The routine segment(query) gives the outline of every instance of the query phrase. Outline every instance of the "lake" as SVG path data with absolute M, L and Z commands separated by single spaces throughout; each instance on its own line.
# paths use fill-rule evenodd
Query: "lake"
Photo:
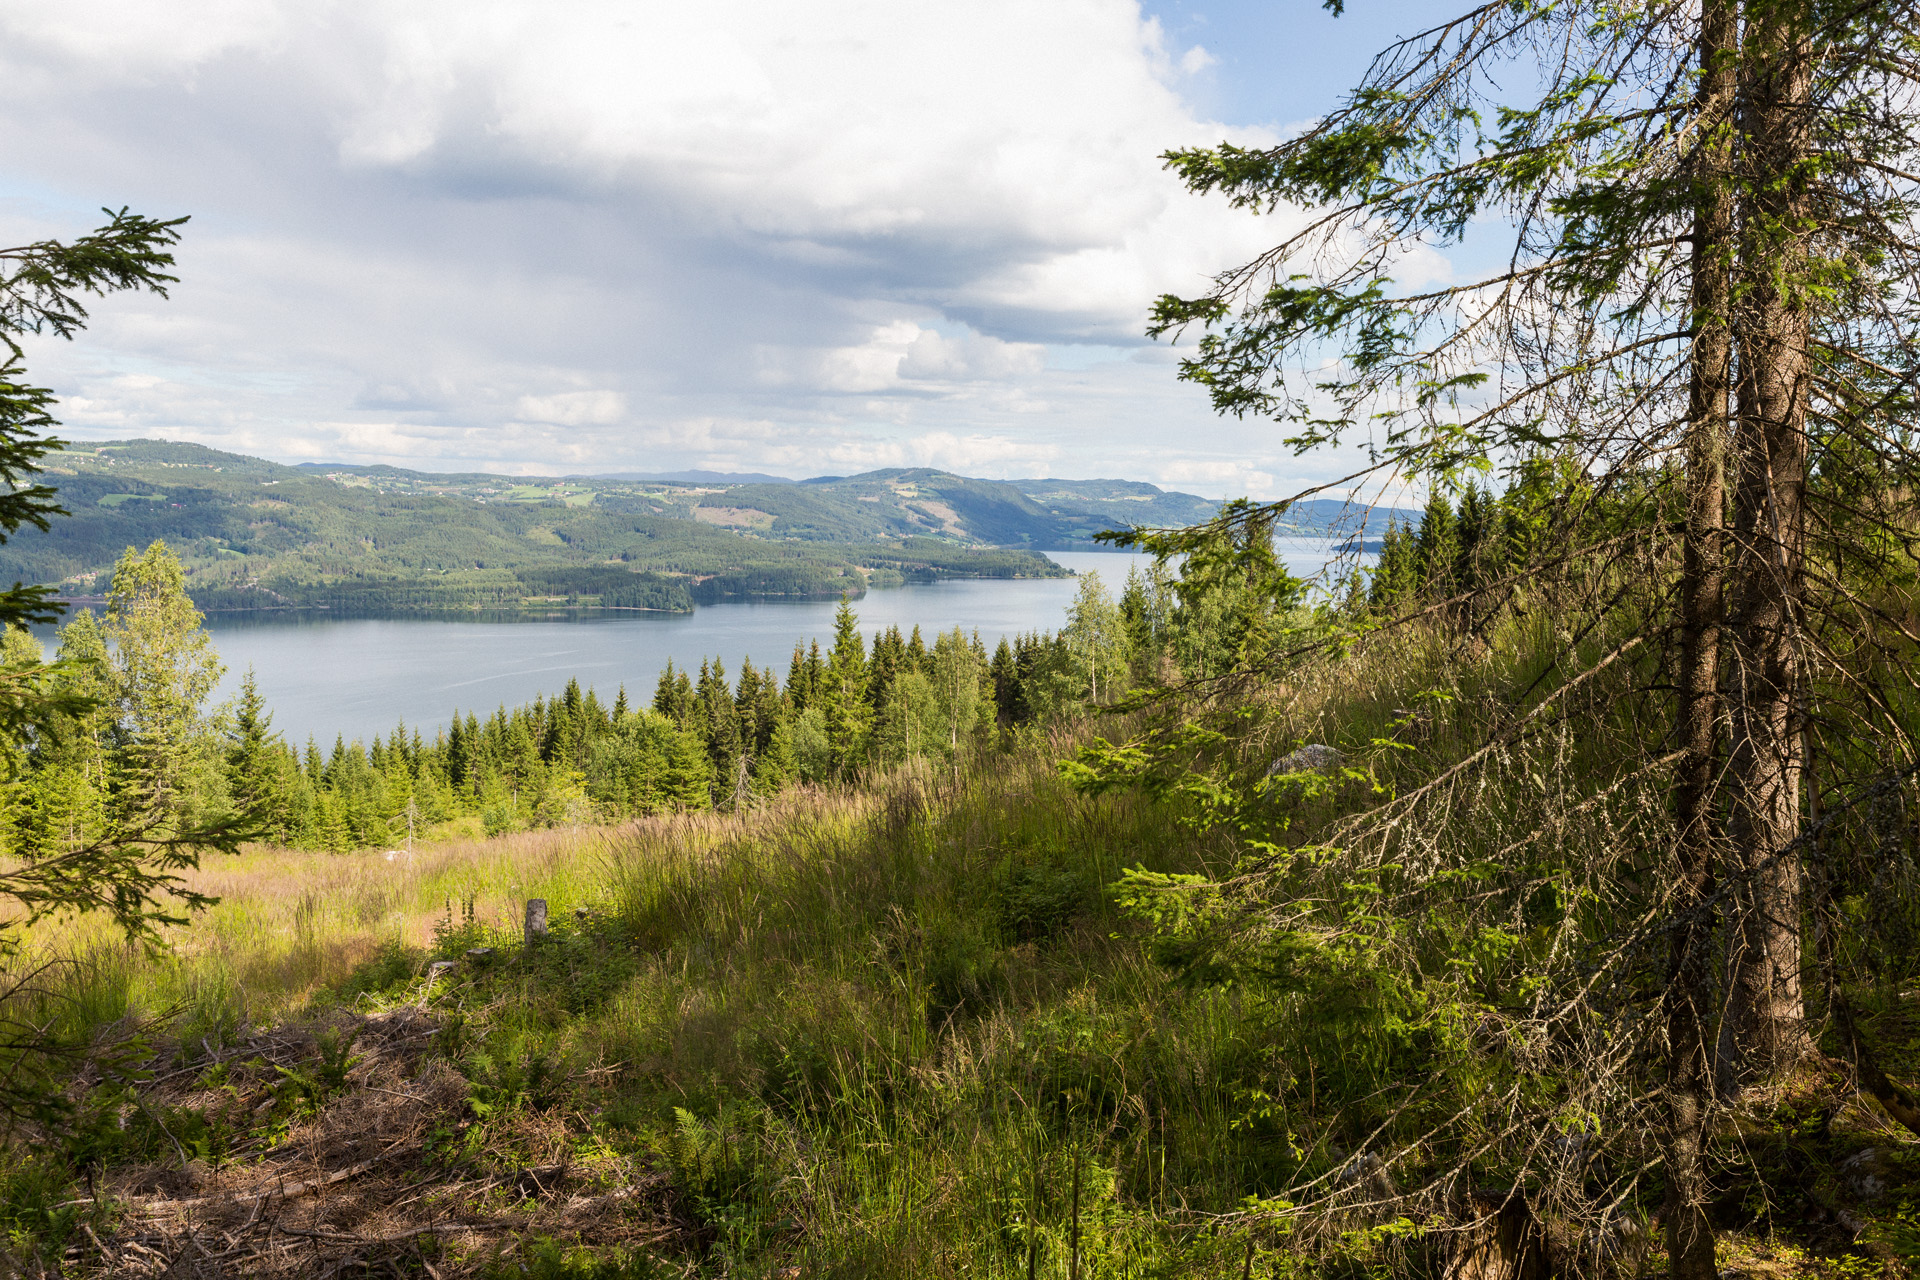
M 560 691 L 575 677 L 610 703 L 623 684 L 631 702 L 649 703 L 659 674 L 668 661 L 696 672 L 702 660 L 720 656 L 730 677 L 738 674 L 742 656 L 775 669 L 783 683 L 795 643 L 831 642 L 837 601 L 737 602 L 700 606 L 691 615 L 581 612 L 559 616 L 506 620 L 423 618 L 357 619 L 308 614 L 210 614 L 206 625 L 228 670 L 216 697 L 233 696 L 245 671 L 252 667 L 277 729 L 297 746 L 311 736 L 326 748 L 338 734 L 350 740 L 385 734 L 401 721 L 430 735 L 448 723 L 454 711 L 486 713 Z M 1003 636 L 1059 629 L 1079 583 L 1070 579 L 955 580 L 872 591 L 854 604 L 867 637 L 896 624 L 905 633 L 918 624 L 926 638 L 957 625 L 980 635 L 990 652 Z M 1148 565 L 1151 558 L 1126 552 L 1055 552 L 1048 556 L 1078 574 L 1097 570 L 1116 597 L 1131 565 Z M 1317 573 L 1330 556 L 1317 542 L 1283 547 L 1290 572 Z

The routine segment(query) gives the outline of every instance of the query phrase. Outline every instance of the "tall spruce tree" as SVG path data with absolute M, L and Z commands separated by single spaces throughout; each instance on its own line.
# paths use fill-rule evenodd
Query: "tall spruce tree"
M 868 668 L 865 643 L 858 627 L 858 617 L 844 595 L 835 614 L 835 636 L 821 680 L 821 696 L 824 701 L 830 766 L 835 778 L 843 777 L 865 753 L 872 710 L 867 700 Z
M 1388 47 L 1341 105 L 1282 146 L 1185 149 L 1167 157 L 1189 186 L 1251 209 L 1307 208 L 1301 228 L 1197 297 L 1160 300 L 1154 331 L 1203 330 L 1183 369 L 1225 413 L 1274 418 L 1299 451 L 1358 441 L 1368 447 L 1372 478 L 1453 480 L 1505 465 L 1519 487 L 1546 483 L 1535 524 L 1508 525 L 1509 593 L 1556 576 L 1585 584 L 1576 610 L 1563 611 L 1548 679 L 1495 730 L 1488 746 L 1527 735 L 1558 693 L 1619 669 L 1638 673 L 1635 698 L 1664 706 L 1667 728 L 1639 758 L 1620 758 L 1611 787 L 1671 775 L 1672 824 L 1651 857 L 1662 871 L 1654 907 L 1670 947 L 1663 988 L 1671 1264 L 1678 1280 L 1712 1275 L 1702 1143 L 1715 1075 L 1723 1096 L 1787 1071 L 1810 1049 L 1802 983 L 1808 742 L 1822 741 L 1828 786 L 1854 792 L 1908 775 L 1914 726 L 1883 680 L 1904 642 L 1874 602 L 1910 571 L 1915 461 L 1906 424 L 1919 365 L 1919 147 L 1910 102 L 1920 74 L 1913 3 L 1831 7 L 1804 0 L 1727 0 L 1624 6 L 1524 1 L 1482 5 Z M 1395 282 L 1415 250 L 1452 248 L 1498 268 L 1422 286 Z M 1229 512 L 1225 523 L 1272 518 L 1285 504 Z M 1162 552 L 1198 545 L 1199 535 L 1146 539 Z M 1616 638 L 1597 654 L 1581 640 L 1604 631 Z
M 30 525 L 44 532 L 61 512 L 52 489 L 38 481 L 40 460 L 62 443 L 53 438 L 55 395 L 26 381 L 22 337 L 44 333 L 71 340 L 89 321 L 86 298 L 130 290 L 165 296 L 182 219 L 155 220 L 121 209 L 96 231 L 71 241 L 49 240 L 0 249 L 0 341 L 8 350 L 0 369 L 0 542 Z M 102 911 L 130 936 L 152 940 L 159 925 L 207 899 L 187 889 L 179 873 L 196 866 L 203 851 L 235 848 L 243 827 L 226 818 L 181 824 L 171 815 L 147 814 L 110 823 L 77 841 L 17 843 L 7 851 L 13 861 L 0 876 L 0 896 L 18 908 L 0 918 L 0 956 L 17 944 L 17 925 L 65 911 Z M 0 738 L 21 743 L 66 717 L 88 717 L 96 706 L 92 680 L 26 666 L 10 667 L 0 682 Z M 0 626 L 50 621 L 58 614 L 48 588 L 16 584 L 0 592 Z M 16 1089 L 30 1087 L 23 1078 L 0 1101 L 7 1106 Z

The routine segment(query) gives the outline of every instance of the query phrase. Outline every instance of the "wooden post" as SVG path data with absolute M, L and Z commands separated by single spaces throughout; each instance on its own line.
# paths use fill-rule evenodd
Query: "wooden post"
M 1080 1280 L 1080 1224 L 1083 1153 L 1076 1150 L 1073 1172 L 1069 1273 L 1070 1280 Z
M 1030 1209 L 1028 1221 L 1029 1243 L 1027 1261 L 1027 1280 L 1036 1280 L 1039 1248 L 1038 1222 L 1039 1214 L 1040 1174 L 1039 1154 L 1036 1149 L 1030 1187 Z
M 547 935 L 548 904 L 545 899 L 536 898 L 527 900 L 525 912 L 524 941 L 526 946 L 530 948 Z

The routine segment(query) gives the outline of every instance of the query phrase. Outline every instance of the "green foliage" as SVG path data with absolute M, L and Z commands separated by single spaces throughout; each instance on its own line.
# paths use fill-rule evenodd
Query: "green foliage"
M 292 1067 L 279 1066 L 274 1068 L 282 1080 L 278 1091 L 282 1101 L 299 1114 L 313 1113 L 348 1086 L 349 1073 L 365 1059 L 352 1053 L 358 1031 L 344 1031 L 338 1027 L 326 1027 L 315 1036 L 315 1056 L 312 1061 Z
M 133 941 L 156 942 L 158 926 L 178 919 L 171 910 L 210 901 L 185 887 L 180 873 L 195 868 L 204 849 L 233 849 L 243 827 L 214 806 L 181 803 L 187 773 L 181 769 L 204 688 L 196 678 L 170 684 L 161 673 L 175 659 L 191 668 L 198 619 L 177 607 L 184 597 L 164 555 L 135 558 L 130 550 L 115 574 L 119 679 L 106 675 L 104 638 L 84 628 L 63 645 L 63 661 L 46 667 L 16 643 L 0 676 L 0 738 L 4 738 L 7 868 L 0 872 L 0 892 L 21 914 L 0 920 L 0 961 L 13 956 L 21 924 L 63 913 L 102 911 Z M 0 542 L 29 524 L 48 532 L 50 516 L 62 514 L 49 487 L 35 482 L 43 458 L 61 443 L 44 435 L 53 426 L 51 394 L 22 383 L 20 335 L 47 333 L 70 339 L 86 324 L 84 295 L 141 289 L 164 296 L 181 218 L 158 222 L 122 209 L 105 226 L 70 243 L 43 241 L 0 252 L 0 337 L 13 355 L 0 369 L 0 507 Z M 46 591 L 18 584 L 0 595 L 0 630 L 54 618 Z M 36 1033 L 8 1045 L 15 1081 L 38 1051 L 51 1048 Z M 20 777 L 23 753 L 37 767 L 31 777 Z M 6 994 L 16 1002 L 25 997 L 17 982 Z
M 489 1280 L 663 1280 L 667 1277 L 680 1277 L 684 1272 L 648 1253 L 618 1249 L 598 1249 L 577 1245 L 569 1247 L 555 1241 L 537 1238 L 525 1242 L 516 1253 L 490 1261 L 482 1273 Z
M 48 333 L 71 340 L 89 319 L 82 297 L 135 289 L 165 296 L 173 259 L 170 250 L 187 218 L 158 221 L 122 209 L 104 226 L 71 242 L 41 241 L 0 252 L 0 336 L 11 356 L 0 364 L 0 477 L 6 491 L 0 494 L 0 544 L 13 537 L 24 524 L 49 533 L 49 517 L 68 514 L 54 500 L 54 489 L 36 481 L 44 457 L 64 445 L 47 434 L 56 424 L 50 413 L 56 403 L 50 391 L 22 384 L 24 352 L 18 340 L 23 335 Z M 54 620 L 58 611 L 50 605 L 51 590 L 15 584 L 0 594 L 0 628 Z
M 374 958 L 356 967 L 352 973 L 330 993 L 332 998 L 350 1007 L 363 996 L 383 995 L 405 987 L 421 977 L 429 958 L 428 953 L 394 939 L 387 939 Z M 448 920 L 436 932 L 435 954 L 444 955 L 452 953 L 465 939 L 456 935 Z
M 701 504 L 731 512 L 780 504 L 756 489 L 737 498 L 710 494 L 704 487 L 590 478 L 547 481 L 415 473 L 389 468 L 294 468 L 192 445 L 132 440 L 71 449 L 51 460 L 72 516 L 48 539 L 0 549 L 0 568 L 88 595 L 124 546 L 164 540 L 181 553 L 196 604 L 207 610 L 326 608 L 336 613 L 407 614 L 481 610 L 634 609 L 685 613 L 701 602 L 733 598 L 831 598 L 864 593 L 870 571 L 893 583 L 947 578 L 1060 576 L 1059 567 L 1029 550 L 982 548 L 980 542 L 1051 546 L 1083 541 L 1099 528 L 1090 515 L 1058 516 L 1002 484 L 948 478 L 958 485 L 984 485 L 1029 512 L 1026 535 L 1002 537 L 990 503 L 977 509 L 980 528 L 955 541 L 943 522 L 914 514 L 889 481 L 863 479 L 827 486 L 778 486 L 789 500 L 836 512 L 832 520 L 762 528 L 751 518 L 742 533 L 706 522 Z M 1171 514 L 1211 508 L 1189 499 L 1165 509 Z
M 160 819 L 184 825 L 224 807 L 216 789 L 222 781 L 213 758 L 214 737 L 206 720 L 206 704 L 223 670 L 187 591 L 184 570 L 165 544 L 157 541 L 140 554 L 129 547 L 116 566 L 101 628 L 102 639 L 112 646 L 111 671 L 115 716 L 126 777 L 139 794 L 136 802 Z
M 1130 636 L 1120 611 L 1097 573 L 1082 574 L 1079 591 L 1068 609 L 1068 622 L 1061 633 L 1078 677 L 1083 681 L 1081 694 L 1090 705 L 1110 703 L 1123 688 L 1131 663 Z
M 20 863 L 0 875 L 0 891 L 25 910 L 22 922 L 0 921 L 0 951 L 11 945 L 11 926 L 65 913 L 103 911 L 131 939 L 155 943 L 161 926 L 185 920 L 177 912 L 205 906 L 212 900 L 187 886 L 182 873 L 197 867 L 204 850 L 232 851 L 257 822 L 252 813 L 232 810 L 220 765 L 219 745 L 204 705 L 220 670 L 175 558 L 158 542 L 141 554 L 129 548 L 115 572 L 104 624 L 83 613 L 61 631 L 61 661 L 12 669 L 46 690 L 44 727 L 28 739 L 27 771 L 11 783 L 8 811 L 10 849 Z
M 55 1265 L 69 1237 L 76 1232 L 84 1215 L 82 1206 L 70 1204 L 71 1170 L 58 1154 L 46 1153 L 7 1161 L 0 1173 L 0 1231 L 13 1255 L 39 1256 L 42 1261 Z
M 1057 935 L 1070 920 L 1090 903 L 1095 892 L 1082 871 L 1050 861 L 1032 861 L 1010 857 L 997 871 L 990 897 L 994 920 L 1005 936 L 1015 942 L 1045 941 Z

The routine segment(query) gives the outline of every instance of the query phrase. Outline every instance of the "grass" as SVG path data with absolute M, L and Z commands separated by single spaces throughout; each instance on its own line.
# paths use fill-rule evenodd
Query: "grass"
M 202 870 L 194 886 L 221 898 L 163 957 L 143 958 L 74 923 L 34 939 L 38 955 L 69 962 L 39 1013 L 93 1046 L 145 1029 L 129 1087 L 103 1089 L 91 1122 L 0 1174 L 0 1216 L 19 1264 L 100 1273 L 135 1244 L 177 1259 L 189 1239 L 252 1241 L 264 1228 L 244 1216 L 155 1227 L 157 1181 L 183 1177 L 237 1196 L 297 1156 L 321 1170 L 357 1168 L 369 1132 L 406 1158 L 285 1209 L 260 1247 L 248 1274 L 307 1274 L 351 1265 L 398 1274 L 1069 1277 L 1120 1277 L 1357 1276 L 1438 1269 L 1437 1254 L 1394 1244 L 1394 1225 L 1356 1217 L 1338 1249 L 1244 1209 L 1343 1163 L 1359 1140 L 1328 1094 L 1368 1071 L 1378 1046 L 1327 986 L 1276 1001 L 1167 966 L 1112 892 L 1124 869 L 1219 875 L 1234 867 L 1238 841 L 1134 793 L 1076 794 L 1056 770 L 1085 727 L 983 753 L 962 773 L 906 768 L 860 789 L 792 794 L 753 814 L 656 818 L 613 829 L 531 833 L 427 846 L 408 859 L 258 849 Z M 1735 1135 L 1765 1179 L 1732 1177 L 1722 1261 L 1755 1274 L 1853 1278 L 1897 1273 L 1913 1249 L 1913 1143 L 1856 1101 L 1832 1108 L 1829 1081 Z M 1533 680 L 1522 642 L 1455 667 L 1439 645 L 1415 640 L 1271 691 L 1253 762 L 1305 740 L 1332 741 L 1401 786 L 1466 751 L 1507 689 Z M 1473 801 L 1441 800 L 1420 840 L 1484 849 L 1533 824 L 1609 747 L 1593 740 L 1512 752 Z M 1872 1145 L 1886 1192 L 1862 1209 L 1837 1162 Z M 1798 1189 L 1866 1222 L 1857 1238 L 1777 1206 Z M 547 898 L 553 932 L 535 948 L 520 944 L 521 905 Z M 1572 842 L 1606 839 L 1625 810 L 1561 827 Z M 1302 840 L 1341 811 L 1328 799 L 1299 806 Z M 1408 717 L 1409 670 L 1445 694 Z M 1412 724 L 1420 752 L 1368 747 Z M 1752 1209 L 1753 1187 L 1771 1187 L 1775 1208 Z M 554 1192 L 540 1180 L 557 1168 L 572 1189 Z M 91 1178 L 106 1194 L 76 1204 Z
M 659 818 L 614 830 L 535 833 L 419 850 L 411 861 L 260 849 L 202 870 L 194 886 L 222 898 L 160 958 L 133 957 L 81 926 L 36 941 L 72 962 L 59 1005 L 73 1025 L 104 1027 L 167 1014 L 172 1052 L 194 1062 L 270 1027 L 426 1002 L 443 1018 L 442 1048 L 468 1081 L 481 1130 L 559 1108 L 582 1118 L 567 1139 L 575 1154 L 600 1145 L 670 1169 L 687 1197 L 690 1253 L 724 1274 L 792 1263 L 811 1273 L 898 1274 L 1022 1266 L 1031 1247 L 1043 1274 L 1064 1274 L 1072 1163 L 1081 1164 L 1083 1257 L 1156 1256 L 1171 1246 L 1153 1211 L 1120 1208 L 1128 1189 L 1150 1204 L 1232 1206 L 1218 1195 L 1225 1152 L 1183 1134 L 1224 1117 L 1217 1060 L 1238 1053 L 1229 999 L 1178 990 L 1128 943 L 1104 890 L 1125 864 L 1197 869 L 1191 838 L 1142 800 L 1076 798 L 1052 769 L 1058 742 L 989 757 L 955 793 L 951 773 L 904 771 L 865 791 L 793 796 L 755 815 Z M 435 995 L 424 990 L 428 962 L 491 945 L 497 958 Z M 528 896 L 549 899 L 556 925 L 536 956 L 519 954 L 519 907 Z M 483 1164 L 555 1154 L 492 1146 L 476 1137 L 463 1150 Z M 1161 1083 L 1126 1078 L 1137 1050 L 1153 1056 Z

